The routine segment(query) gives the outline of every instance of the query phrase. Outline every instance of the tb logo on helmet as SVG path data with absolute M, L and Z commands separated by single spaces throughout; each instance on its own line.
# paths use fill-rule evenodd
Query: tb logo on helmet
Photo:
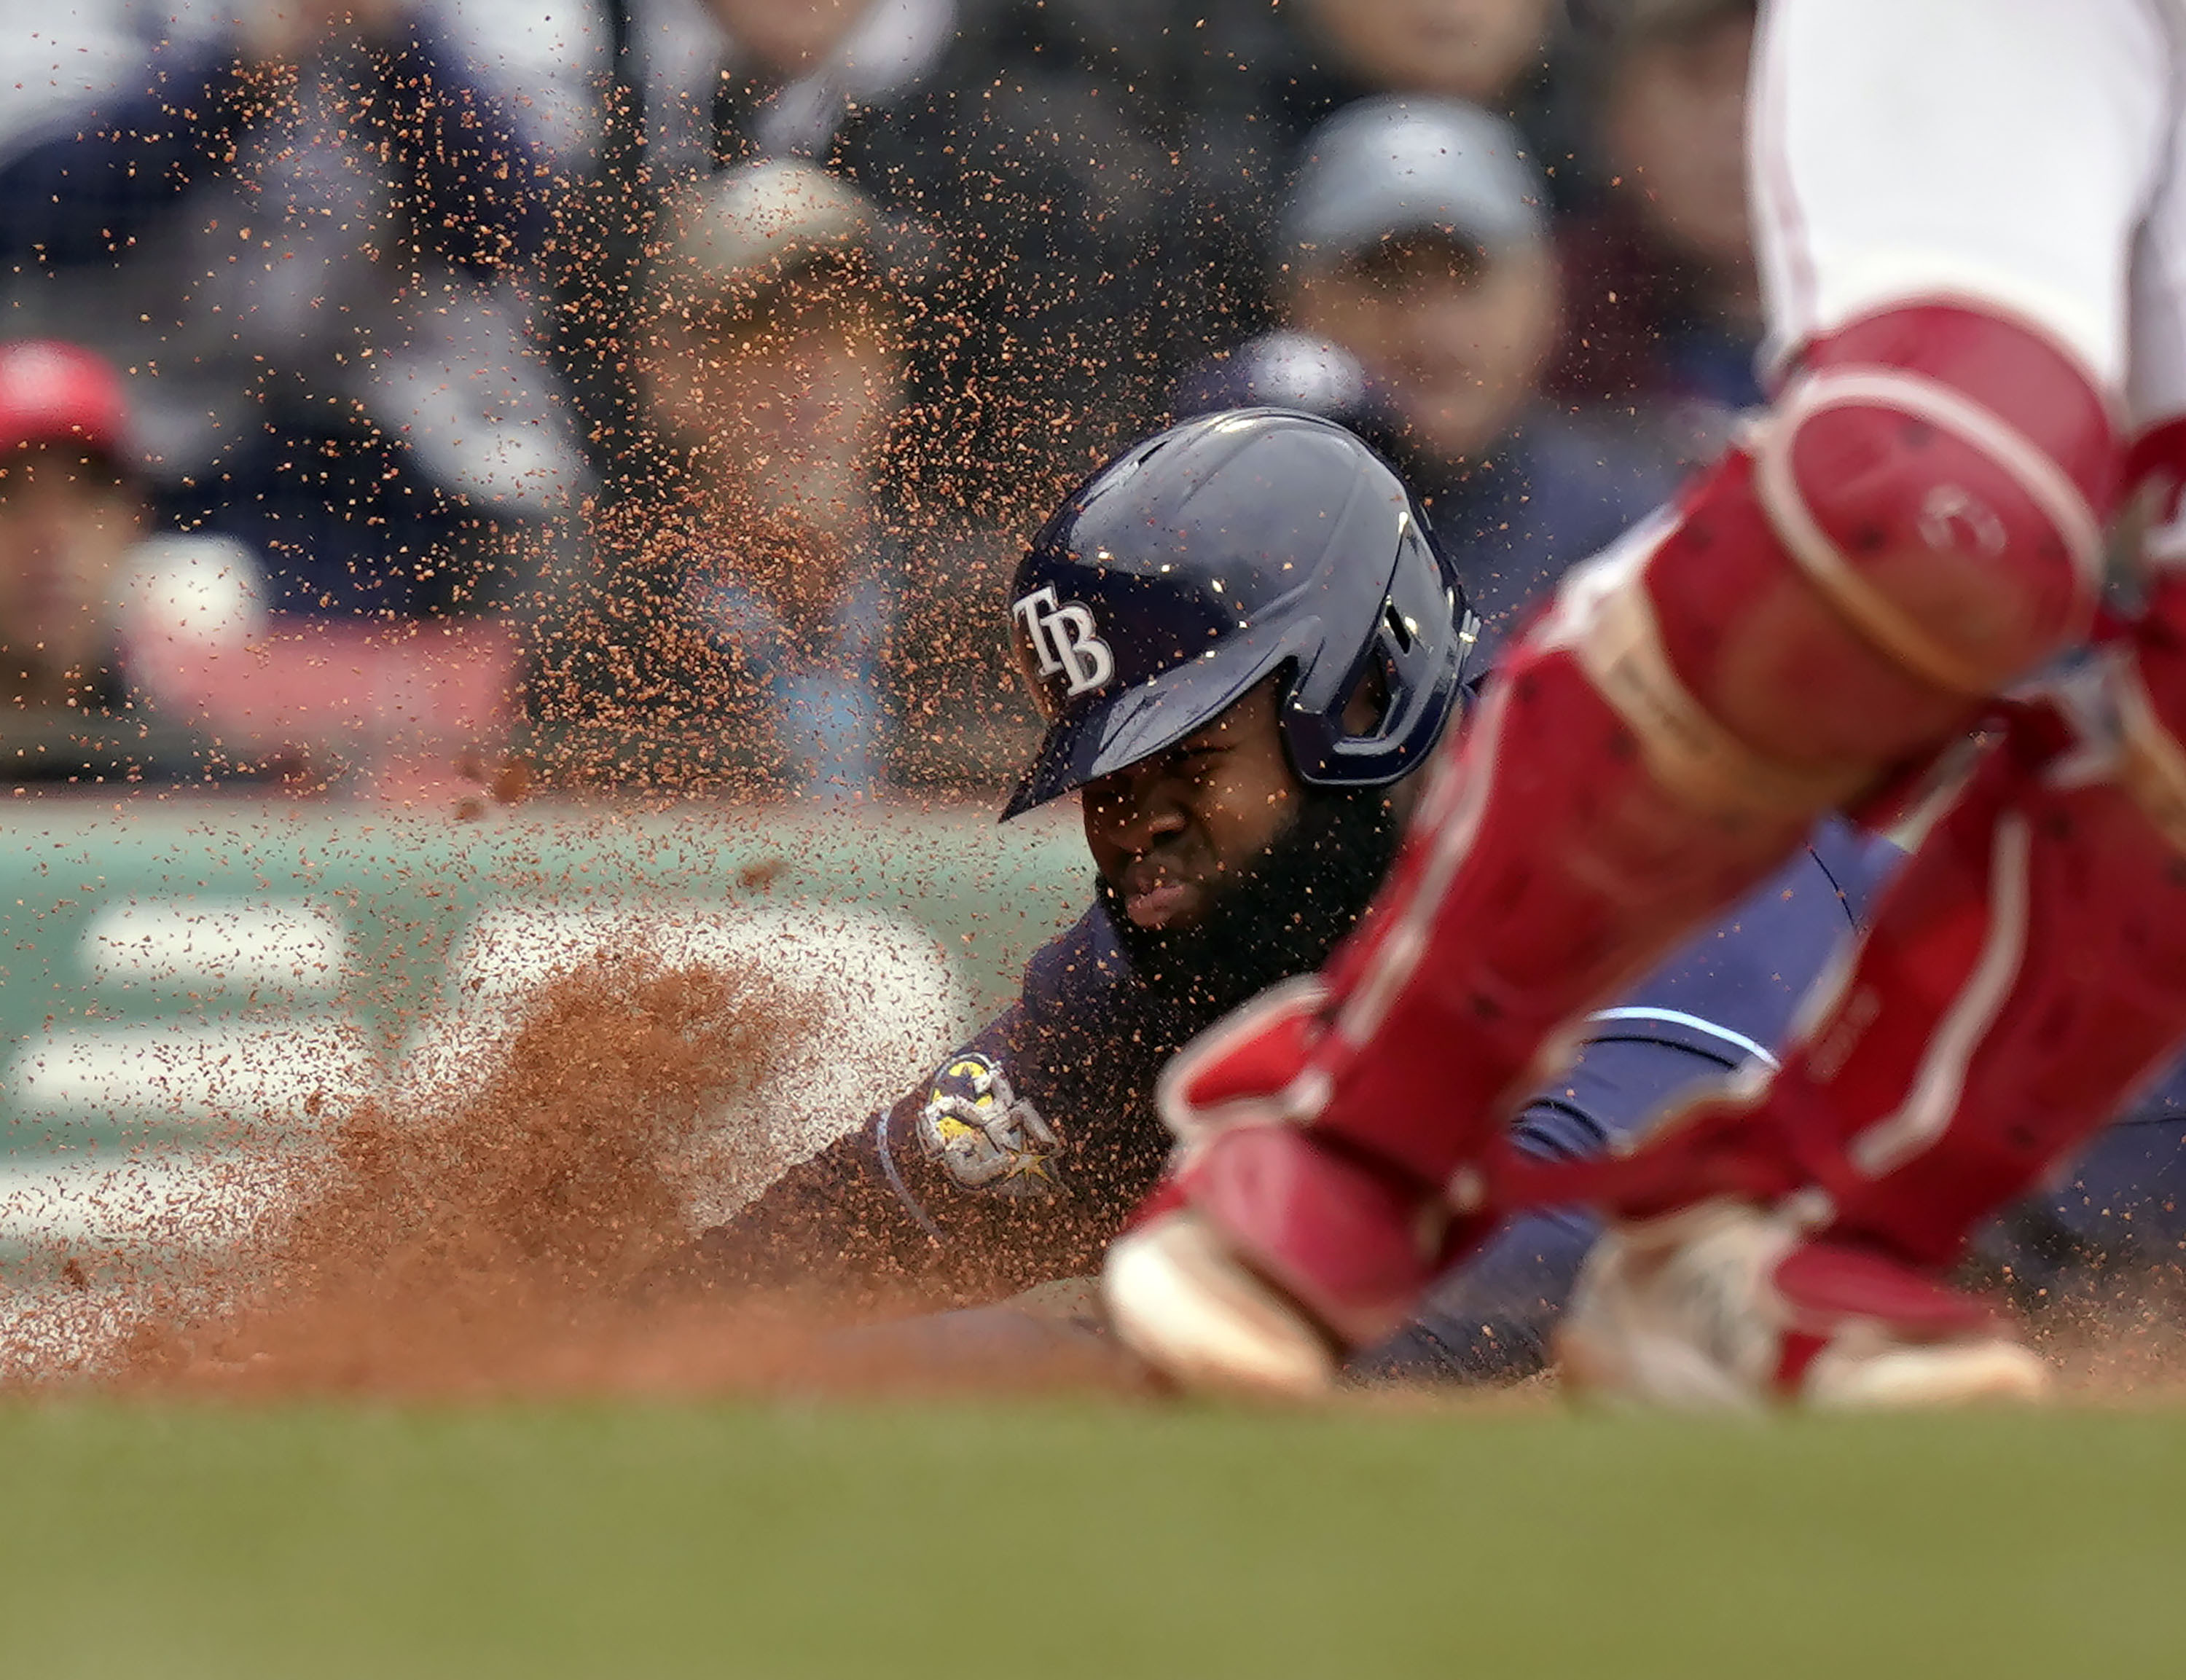
M 1114 661 L 1110 646 L 1098 635 L 1091 609 L 1079 602 L 1060 603 L 1052 584 L 1016 600 L 1012 608 L 1043 678 L 1067 678 L 1067 696 L 1073 697 L 1102 686 L 1114 673 Z

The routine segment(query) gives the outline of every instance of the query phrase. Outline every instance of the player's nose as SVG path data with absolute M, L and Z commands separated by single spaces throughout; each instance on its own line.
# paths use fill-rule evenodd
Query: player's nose
M 1090 822 L 1103 842 L 1123 851 L 1142 853 L 1185 829 L 1187 816 L 1157 762 L 1131 766 L 1089 785 L 1084 794 Z

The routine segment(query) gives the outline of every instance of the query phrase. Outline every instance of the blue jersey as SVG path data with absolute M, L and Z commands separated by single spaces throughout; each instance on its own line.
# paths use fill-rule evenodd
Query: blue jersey
M 1107 1242 L 1159 1176 L 1172 1143 L 1153 1109 L 1153 1084 L 1164 1061 L 1203 1025 L 1139 980 L 1103 907 L 1097 905 L 1031 959 L 1018 1000 L 911 1093 L 788 1173 L 703 1245 L 725 1273 L 761 1280 L 866 1280 L 914 1286 L 964 1306 L 1096 1270 Z M 1516 1122 L 1518 1145 L 1544 1156 L 1587 1155 L 1643 1124 L 1664 1103 L 1738 1067 L 1782 1036 L 1798 1000 L 1837 943 L 1852 929 L 1892 848 L 1832 823 L 1767 884 L 1623 1000 L 1595 1016 L 1588 1044 L 1562 1080 L 1536 1099 Z M 1595 1229 L 1583 1216 L 1556 1213 L 1522 1218 L 1437 1291 L 1414 1325 L 1367 1363 L 1376 1369 L 1460 1377 L 1508 1376 L 1539 1367 L 1548 1324 L 1560 1308 Z M 982 1179 L 919 1137 L 919 1112 L 969 1067 L 1034 1107 L 1062 1144 L 1033 1170 Z
M 2100 1293 L 2106 1280 L 2186 1266 L 2186 1063 L 2174 1065 L 2089 1145 L 2059 1184 L 2024 1198 L 1974 1237 L 1971 1257 L 1980 1281 L 1993 1283 L 2030 1309 Z

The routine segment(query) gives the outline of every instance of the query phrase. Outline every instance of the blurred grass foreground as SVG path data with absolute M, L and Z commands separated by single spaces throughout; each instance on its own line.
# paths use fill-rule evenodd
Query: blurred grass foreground
M 1752 1430 L 1572 1416 L 1510 1398 L 1453 1408 L 1316 1417 L 1044 1403 L 1017 1409 L 776 1405 L 451 1411 L 142 1409 L 104 1404 L 19 1408 L 0 1416 L 0 1601 L 9 1672 L 45 1676 L 290 1677 L 922 1676 L 1366 1676 L 1778 1677 L 2159 1674 L 2175 1664 L 2186 1464 L 2176 1417 L 2122 1414 L 1785 1423 Z

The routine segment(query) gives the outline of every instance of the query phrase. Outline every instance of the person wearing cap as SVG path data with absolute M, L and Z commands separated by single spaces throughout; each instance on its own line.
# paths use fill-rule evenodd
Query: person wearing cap
M 535 714 L 554 725 L 614 716 L 666 736 L 726 747 L 719 763 L 677 765 L 673 778 L 687 783 L 726 773 L 832 801 L 860 797 L 875 785 L 882 752 L 881 660 L 902 568 L 880 518 L 882 467 L 902 400 L 902 319 L 918 281 L 902 261 L 916 232 L 891 225 L 857 188 L 806 161 L 765 160 L 709 179 L 666 206 L 662 237 L 647 267 L 638 336 L 638 377 L 655 447 L 630 464 L 603 524 L 600 574 L 558 629 L 530 686 Z
M 1205 81 L 1185 79 L 1166 10 L 1152 0 L 632 0 L 644 50 L 632 53 L 647 160 L 657 178 L 738 167 L 759 160 L 804 159 L 842 174 L 888 210 L 933 226 L 952 253 L 925 330 L 911 336 L 912 387 L 933 421 L 905 439 L 900 471 L 917 480 L 922 508 L 984 532 L 1034 516 L 1058 489 L 1144 426 L 1182 367 L 1220 341 L 1202 284 L 1211 266 L 1198 221 L 1174 195 L 1188 174 Z
M 53 341 L 16 341 L 0 345 L 0 676 L 6 680 L 10 726 L 25 719 L 116 708 L 122 703 L 117 652 L 116 586 L 125 556 L 142 532 L 142 502 L 125 451 L 127 406 L 115 372 L 87 350 Z
M 130 381 L 147 490 L 162 526 L 233 537 L 266 563 L 272 611 L 320 618 L 408 617 L 490 608 L 518 588 L 584 473 L 556 385 L 527 347 L 516 289 L 507 283 L 547 241 L 556 195 L 579 137 L 549 118 L 576 70 L 557 70 L 564 26 L 518 0 L 274 0 L 145 9 L 128 0 L 0 0 L 0 331 L 98 344 Z
M 1542 401 L 1537 384 L 1554 341 L 1560 305 L 1542 178 L 1516 130 L 1463 101 L 1392 95 L 1355 104 L 1311 132 L 1280 219 L 1274 261 L 1283 328 L 1199 371 L 1178 393 L 1180 412 L 1241 400 L 1298 401 L 1355 425 L 1404 470 L 1493 639 L 1506 633 L 1567 565 L 1601 547 L 1668 492 L 1669 479 L 1648 453 L 1607 429 L 1581 425 Z
M 219 767 L 200 739 L 157 718 L 126 679 L 132 560 L 145 528 L 144 495 L 130 443 L 130 410 L 118 372 L 92 350 L 59 340 L 0 341 L 0 781 L 14 785 L 190 780 L 212 776 Z M 138 623 L 139 635 L 158 628 Z
M 795 1168 L 699 1246 L 698 1273 L 721 1284 L 891 1285 L 943 1302 L 980 1303 L 1085 1275 L 1163 1168 L 1172 1143 L 1153 1112 L 1154 1085 L 1169 1056 L 1242 998 L 1310 969 L 1353 925 L 1387 871 L 1433 743 L 1466 702 L 1477 629 L 1457 580 L 1395 474 L 1348 431 L 1314 417 L 1264 408 L 1197 419 L 1139 445 L 1078 490 L 1034 539 L 1017 570 L 1006 626 L 1048 726 L 1004 817 L 1076 794 L 1096 881 L 1085 913 L 1030 959 L 1019 1000 L 894 1104 Z M 1520 1146 L 1554 1156 L 1589 1152 L 1636 1125 L 1670 1092 L 1761 1054 L 1856 906 L 1871 865 L 1864 844 L 1838 831 L 1596 1024 L 1583 1059 L 1527 1112 Z M 1584 1218 L 1561 1213 L 1526 1221 L 1437 1294 L 1416 1323 L 1361 1369 L 1459 1380 L 1522 1375 L 1539 1367 L 1546 1330 L 1593 1233 Z M 1040 1351 L 1045 1319 L 1014 1306 L 917 1324 L 904 1334 L 945 1358 Z

